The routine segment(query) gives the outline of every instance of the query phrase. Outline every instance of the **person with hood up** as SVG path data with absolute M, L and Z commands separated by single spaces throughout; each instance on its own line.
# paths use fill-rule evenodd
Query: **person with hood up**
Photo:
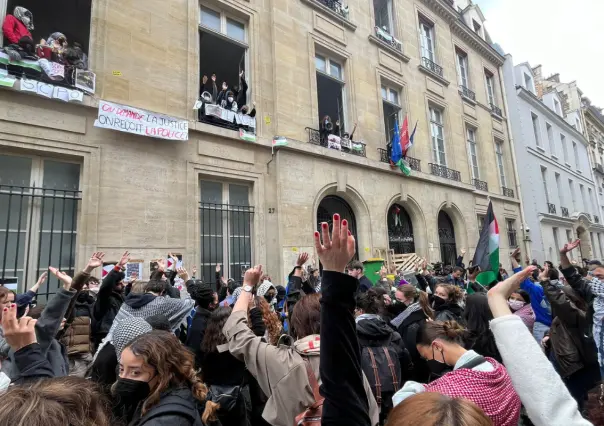
M 492 358 L 486 358 L 472 350 L 464 350 L 462 337 L 466 331 L 454 321 L 432 321 L 424 324 L 418 331 L 416 345 L 423 358 L 431 362 L 453 367 L 453 370 L 427 385 L 410 381 L 392 398 L 395 406 L 407 398 L 422 392 L 436 392 L 452 398 L 465 398 L 479 406 L 492 421 L 494 426 L 517 426 L 520 415 L 521 402 L 513 386 L 505 367 Z
M 160 280 L 150 280 L 145 287 L 145 293 L 141 294 L 137 294 L 131 293 L 126 299 L 115 317 L 115 319 L 106 337 L 97 351 L 95 358 L 105 344 L 112 342 L 113 332 L 116 326 L 125 321 L 129 321 L 136 316 L 145 319 L 151 316 L 162 314 L 168 318 L 173 332 L 179 329 L 181 323 L 186 320 L 195 303 L 193 299 L 178 299 L 163 297 L 166 290 L 164 281 Z
M 543 287 L 531 279 L 533 277 L 528 277 L 521 283 L 521 289 L 525 291 L 529 294 L 532 308 L 536 318 L 533 327 L 533 335 L 539 344 L 550 328 L 552 321 L 551 306 L 546 296 L 545 296 Z M 517 259 L 520 252 L 519 247 L 510 254 L 510 258 L 514 273 L 519 273 L 522 269 Z M 557 271 L 552 270 L 550 280 L 557 279 Z
M 277 289 L 269 280 L 265 279 L 262 283 L 257 290 L 256 295 L 262 297 L 266 300 L 270 307 L 272 312 L 274 312 L 276 307 L 277 301 Z
M 195 313 L 187 333 L 186 345 L 195 355 L 196 368 L 200 368 L 204 357 L 202 346 L 207 325 L 212 312 L 217 306 L 217 296 L 210 284 L 204 283 L 200 280 L 187 280 L 187 288 L 191 297 L 195 302 Z
M 193 354 L 184 347 L 175 335 L 165 331 L 154 330 L 138 337 L 128 343 L 121 353 L 119 360 L 119 378 L 112 387 L 112 394 L 122 401 L 127 401 L 129 407 L 133 409 L 133 414 L 128 426 L 158 426 L 165 425 L 196 426 L 207 425 L 216 419 L 217 405 L 207 400 L 208 390 L 205 384 L 201 382 L 195 371 Z
M 300 298 L 295 305 L 291 317 L 291 326 L 297 339 L 291 347 L 284 345 L 274 346 L 264 342 L 262 337 L 256 337 L 248 325 L 247 312 L 250 300 L 253 296 L 253 289 L 258 283 L 262 275 L 262 266 L 258 265 L 245 272 L 243 290 L 235 305 L 232 313 L 222 330 L 227 339 L 229 351 L 238 359 L 245 362 L 249 372 L 257 379 L 260 387 L 268 399 L 262 417 L 272 426 L 290 426 L 296 417 L 308 407 L 315 403 L 315 399 L 306 366 L 308 362 L 315 377 L 320 381 L 319 370 L 321 347 L 320 329 L 321 325 L 321 295 L 316 293 Z M 364 383 L 370 409 L 370 415 L 373 426 L 379 422 L 379 411 L 368 382 L 365 377 Z M 327 283 L 324 275 L 323 286 Z M 326 223 L 321 225 L 328 228 Z
M 27 9 L 20 6 L 16 6 L 13 11 L 13 14 L 7 14 L 3 23 L 2 29 L 5 40 L 5 45 L 12 44 L 18 44 L 20 39 L 23 37 L 28 37 L 29 39 L 33 39 L 31 32 L 34 28 L 33 17 L 32 13 Z
M 400 335 L 396 332 L 383 320 L 382 315 L 385 310 L 383 299 L 374 288 L 357 296 L 356 323 L 356 330 L 361 352 L 361 364 L 364 374 L 368 379 L 374 396 L 380 408 L 380 423 L 384 422 L 392 408 L 392 396 L 409 377 L 402 377 L 402 371 L 408 373 L 410 361 L 408 352 L 404 349 Z M 392 363 L 392 368 L 386 368 Z
M 432 307 L 435 312 L 435 320 L 440 321 L 454 320 L 461 323 L 463 310 L 459 304 L 463 297 L 463 293 L 460 287 L 454 285 L 442 284 L 438 284 L 435 289 L 434 295 L 432 301 Z
M 125 274 L 121 271 L 130 260 L 130 253 L 126 251 L 112 270 L 104 278 L 98 292 L 96 301 L 94 306 L 92 328 L 92 339 L 96 349 L 107 335 L 113 324 L 114 320 L 124 301 L 123 290 L 124 292 L 124 282 Z M 100 259 L 102 263 L 104 253 L 100 253 Z

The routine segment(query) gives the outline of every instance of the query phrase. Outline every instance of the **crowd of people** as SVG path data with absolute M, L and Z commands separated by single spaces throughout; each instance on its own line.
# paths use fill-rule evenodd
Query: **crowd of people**
M 247 95 L 248 85 L 245 78 L 245 71 L 240 71 L 238 84 L 232 87 L 228 83 L 227 81 L 223 81 L 220 92 L 218 90 L 216 74 L 212 74 L 210 80 L 206 74 L 202 76 L 200 91 L 200 98 L 204 104 L 214 104 L 232 112 L 239 113 L 255 117 L 256 115 L 255 103 L 253 103 L 251 110 L 247 103 Z M 200 108 L 200 113 L 203 111 Z
M 334 214 L 331 234 L 326 222 L 314 236 L 320 269 L 302 252 L 282 287 L 258 265 L 246 271 L 241 284 L 222 276 L 217 264 L 215 280 L 205 281 L 179 266 L 177 258 L 159 261 L 148 282 L 126 278 L 124 271 L 131 255 L 127 251 L 100 283 L 93 273 L 103 265 L 104 253 L 93 253 L 84 269 L 72 277 L 52 267 L 48 271 L 63 285 L 45 305 L 36 304 L 36 293 L 47 273 L 23 295 L 0 286 L 0 424 L 45 426 L 140 425 L 349 425 L 452 425 L 604 425 L 604 391 L 600 381 L 603 359 L 604 265 L 593 261 L 588 269 L 572 264 L 566 254 L 579 245 L 579 240 L 560 248 L 560 266 L 551 264 L 520 266 L 518 249 L 509 256 L 514 274 L 485 288 L 476 281 L 479 269 L 457 265 L 446 275 L 439 277 L 425 260 L 418 263 L 413 273 L 388 275 L 385 266 L 374 284 L 364 274 L 363 264 L 354 260 L 355 241 L 346 221 Z M 179 280 L 185 284 L 181 291 L 174 285 Z

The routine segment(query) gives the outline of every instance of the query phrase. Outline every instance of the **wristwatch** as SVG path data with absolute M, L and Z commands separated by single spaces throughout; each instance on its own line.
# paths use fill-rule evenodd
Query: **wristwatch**
M 244 287 L 243 285 L 243 291 L 250 293 L 252 292 L 253 288 L 253 287 L 249 285 L 245 285 Z

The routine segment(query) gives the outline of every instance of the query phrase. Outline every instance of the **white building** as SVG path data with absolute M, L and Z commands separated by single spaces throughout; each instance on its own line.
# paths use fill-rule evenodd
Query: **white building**
M 584 136 L 576 114 L 565 114 L 566 97 L 553 88 L 542 85 L 540 67 L 532 68 L 527 62 L 514 66 L 512 56 L 507 54 L 504 69 L 505 90 L 507 97 L 513 146 L 515 150 L 522 202 L 524 206 L 526 237 L 530 240 L 531 256 L 540 263 L 548 259 L 555 263 L 559 261 L 559 249 L 564 243 L 579 237 L 582 242 L 580 252 L 574 253 L 576 257 L 601 259 L 603 254 L 602 247 L 604 228 L 600 222 L 596 188 L 588 153 L 588 143 Z

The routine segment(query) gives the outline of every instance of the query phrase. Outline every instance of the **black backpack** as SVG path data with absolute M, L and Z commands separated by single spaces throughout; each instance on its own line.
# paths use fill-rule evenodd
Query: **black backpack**
M 361 366 L 367 378 L 377 403 L 381 408 L 383 401 L 382 395 L 387 394 L 391 397 L 401 386 L 401 367 L 399 357 L 395 349 L 389 346 L 367 346 L 362 348 L 361 359 Z M 390 406 L 392 404 L 389 397 L 384 401 L 386 406 Z

